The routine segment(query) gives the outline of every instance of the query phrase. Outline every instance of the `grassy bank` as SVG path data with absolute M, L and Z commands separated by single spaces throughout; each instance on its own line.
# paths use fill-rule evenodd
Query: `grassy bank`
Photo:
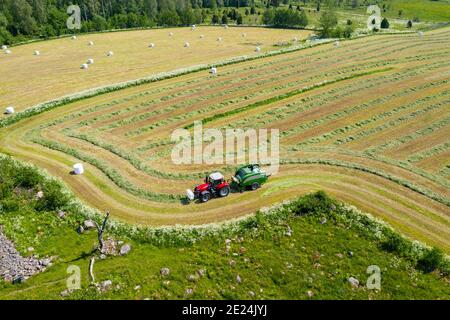
M 96 260 L 95 271 L 97 282 L 111 280 L 113 284 L 111 290 L 101 293 L 89 283 L 88 269 L 89 259 L 96 244 L 96 232 L 90 231 L 79 235 L 75 230 L 85 218 L 72 203 L 69 195 L 59 183 L 49 180 L 33 167 L 25 167 L 5 157 L 0 163 L 1 200 L 0 221 L 4 232 L 24 255 L 31 254 L 28 249 L 32 246 L 34 255 L 57 257 L 52 267 L 21 284 L 14 285 L 0 281 L 0 299 L 62 299 L 60 293 L 66 289 L 67 267 L 75 264 L 81 268 L 82 289 L 72 293 L 67 299 L 248 299 L 448 299 L 450 291 L 448 276 L 448 262 L 439 250 L 426 248 L 401 237 L 388 227 L 360 213 L 355 209 L 336 202 L 320 192 L 271 208 L 263 209 L 254 216 L 224 225 L 199 229 L 138 229 L 124 226 L 108 229 L 106 235 L 132 245 L 129 255 Z M 370 275 L 365 272 L 370 265 L 377 265 L 381 270 L 381 291 L 367 290 L 366 281 Z M 349 276 L 357 278 L 361 284 L 354 289 L 348 281 Z M 160 268 L 170 268 L 170 275 L 160 276 Z M 60 209 L 67 211 L 64 220 L 55 213 Z M 44 191 L 44 198 L 37 200 L 35 196 L 38 191 Z M 227 239 L 231 240 L 227 249 Z

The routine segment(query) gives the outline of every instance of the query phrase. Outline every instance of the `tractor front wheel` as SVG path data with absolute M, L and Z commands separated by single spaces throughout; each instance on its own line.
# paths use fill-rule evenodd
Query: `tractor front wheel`
M 260 184 L 258 182 L 254 182 L 251 186 L 251 190 L 254 191 L 260 188 Z
M 227 185 L 227 187 L 223 187 L 219 192 L 220 197 L 227 197 L 230 193 L 230 189 Z
M 208 202 L 211 198 L 211 194 L 209 192 L 205 192 L 201 194 L 200 196 L 200 200 L 203 204 L 204 203 Z

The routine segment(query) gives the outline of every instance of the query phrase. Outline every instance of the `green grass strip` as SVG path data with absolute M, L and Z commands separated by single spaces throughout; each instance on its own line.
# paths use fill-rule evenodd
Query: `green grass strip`
M 315 85 L 310 86 L 295 90 L 263 100 L 254 103 L 243 107 L 234 109 L 226 112 L 216 114 L 210 117 L 204 118 L 201 123 L 205 124 L 214 121 L 218 119 L 226 117 L 251 110 L 256 108 L 270 104 L 277 101 L 284 100 L 303 93 L 307 92 L 329 85 L 348 80 L 361 77 L 379 73 L 387 72 L 393 70 L 394 68 L 391 67 L 382 69 L 373 70 L 366 72 L 338 78 L 331 81 L 324 81 Z M 194 124 L 192 123 L 183 128 L 187 129 L 193 128 Z

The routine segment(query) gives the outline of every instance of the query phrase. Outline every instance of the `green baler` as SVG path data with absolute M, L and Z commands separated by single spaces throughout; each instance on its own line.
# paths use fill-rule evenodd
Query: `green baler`
M 263 171 L 258 164 L 251 164 L 239 168 L 236 172 L 232 179 L 233 180 L 232 184 L 232 188 L 233 188 L 241 192 L 248 189 L 252 190 L 256 190 L 260 188 L 264 183 L 266 183 L 270 175 Z

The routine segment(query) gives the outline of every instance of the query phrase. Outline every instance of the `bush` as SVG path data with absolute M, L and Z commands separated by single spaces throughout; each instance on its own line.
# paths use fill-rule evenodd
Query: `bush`
M 387 21 L 387 18 L 384 18 L 381 23 L 381 28 L 384 29 L 389 29 L 389 25 L 390 26 L 388 19 Z
M 444 266 L 445 264 L 445 257 L 443 252 L 437 248 L 433 248 L 433 249 L 427 251 L 419 261 L 417 267 L 421 270 L 425 272 L 432 272 Z
M 409 241 L 398 234 L 394 232 L 390 231 L 388 231 L 389 233 L 387 234 L 386 239 L 381 245 L 382 249 L 387 250 L 385 251 L 391 252 L 404 257 L 408 257 L 411 255 L 412 249 L 411 244 Z
M 45 183 L 43 190 L 44 197 L 38 200 L 36 206 L 36 210 L 41 211 L 52 211 L 62 209 L 68 205 L 70 198 L 67 194 L 63 192 L 63 186 L 58 182 L 54 180 Z
M 327 196 L 326 192 L 320 191 L 319 192 L 312 194 L 306 196 L 298 200 L 293 202 L 290 207 L 294 214 L 299 215 L 313 214 L 324 213 L 329 213 L 332 209 L 332 208 L 336 206 L 333 200 Z

